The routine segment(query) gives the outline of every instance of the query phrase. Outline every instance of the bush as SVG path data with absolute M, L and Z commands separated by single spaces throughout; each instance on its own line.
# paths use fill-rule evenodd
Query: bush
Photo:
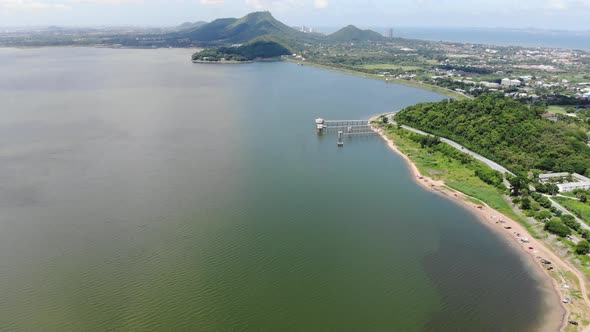
M 553 234 L 557 235 L 561 237 L 565 237 L 569 235 L 571 235 L 571 229 L 567 226 L 558 218 L 554 218 L 545 224 L 545 225 L 544 229 L 549 232 Z
M 576 254 L 581 255 L 585 255 L 589 253 L 590 251 L 590 243 L 586 240 L 582 240 L 575 246 L 575 250 Z
M 570 222 L 564 222 L 564 224 L 577 232 L 579 232 L 581 228 L 581 227 L 580 223 L 575 220 L 574 220 Z
M 546 210 L 542 210 L 535 215 L 535 219 L 541 221 L 549 220 L 552 216 L 551 212 L 550 212 Z
M 557 185 L 552 183 L 543 184 L 539 183 L 535 185 L 535 187 L 537 190 L 539 192 L 548 194 L 553 195 L 557 194 L 559 191 L 559 189 Z
M 502 173 L 499 172 L 488 167 L 480 167 L 475 171 L 475 175 L 481 179 L 483 181 L 489 184 L 496 186 L 498 186 L 498 184 L 503 184 L 503 177 Z
M 526 210 L 530 210 L 531 208 L 531 202 L 530 198 L 526 197 L 521 200 L 521 209 Z
M 543 207 L 546 208 L 550 208 L 552 205 L 551 201 L 546 197 L 544 196 L 542 196 L 538 199 L 536 199 L 539 204 Z

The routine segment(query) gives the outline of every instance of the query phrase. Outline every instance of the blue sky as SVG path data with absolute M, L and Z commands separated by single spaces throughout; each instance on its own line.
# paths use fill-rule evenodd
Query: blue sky
M 270 10 L 275 17 L 290 25 L 329 26 L 340 26 L 351 24 L 367 27 L 388 26 L 493 27 L 590 30 L 590 0 L 320 0 L 0 0 L 0 26 L 58 25 L 67 26 L 112 25 L 133 25 L 172 26 L 185 21 L 210 20 L 220 17 L 238 17 L 255 10 Z

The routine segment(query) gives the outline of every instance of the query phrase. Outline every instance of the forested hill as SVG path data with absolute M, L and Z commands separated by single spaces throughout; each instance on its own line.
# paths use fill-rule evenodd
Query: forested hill
M 362 30 L 352 25 L 349 25 L 326 37 L 328 41 L 335 42 L 359 42 L 378 41 L 382 41 L 387 39 L 375 31 L 369 30 Z
M 253 12 L 239 19 L 231 18 L 218 19 L 210 23 L 206 24 L 185 32 L 179 36 L 195 41 L 210 43 L 216 43 L 224 45 L 235 43 L 245 43 L 257 38 L 264 36 L 272 36 L 292 42 L 311 42 L 314 36 L 296 30 L 275 19 L 270 12 Z
M 395 116 L 395 120 L 399 123 L 454 140 L 472 150 L 500 163 L 514 171 L 527 171 L 533 169 L 548 171 L 562 171 L 575 172 L 590 176 L 590 147 L 586 144 L 588 136 L 585 130 L 574 123 L 557 122 L 541 119 L 540 115 L 544 110 L 540 107 L 530 107 L 514 100 L 494 95 L 485 95 L 473 100 L 436 102 L 420 104 L 404 109 Z
M 193 61 L 197 61 L 216 62 L 225 60 L 226 61 L 250 61 L 258 59 L 268 59 L 291 54 L 291 51 L 271 38 L 260 38 L 238 47 L 221 47 L 217 49 L 206 49 L 196 53 L 192 57 Z

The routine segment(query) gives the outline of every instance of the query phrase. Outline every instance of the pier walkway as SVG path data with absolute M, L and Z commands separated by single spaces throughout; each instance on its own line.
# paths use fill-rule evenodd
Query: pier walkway
M 345 144 L 342 140 L 343 136 L 369 136 L 376 135 L 375 131 L 372 128 L 368 120 L 326 120 L 321 118 L 315 119 L 316 128 L 318 135 L 329 134 L 337 134 L 338 136 L 337 146 L 341 147 Z

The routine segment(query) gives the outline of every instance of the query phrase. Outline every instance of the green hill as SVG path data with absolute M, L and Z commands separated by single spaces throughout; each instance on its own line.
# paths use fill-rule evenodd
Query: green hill
M 535 106 L 531 107 L 514 100 L 494 95 L 485 95 L 472 100 L 418 104 L 407 108 L 398 113 L 394 118 L 398 123 L 426 131 L 439 136 L 451 139 L 482 155 L 499 163 L 514 171 L 527 171 L 533 169 L 539 169 L 545 171 L 564 171 L 590 175 L 590 148 L 586 143 L 588 136 L 585 130 L 576 124 L 563 121 L 552 122 L 541 118 L 544 108 Z
M 379 41 L 384 41 L 386 38 L 374 31 L 370 30 L 362 30 L 352 25 L 349 25 L 326 37 L 327 40 L 333 42 L 356 42 Z
M 216 62 L 224 60 L 227 61 L 236 61 L 240 62 L 261 59 L 275 58 L 283 55 L 287 55 L 291 54 L 291 51 L 280 43 L 275 41 L 268 37 L 261 37 L 239 47 L 222 47 L 215 49 L 207 49 L 196 53 L 192 56 L 193 61 L 199 61 Z
M 288 26 L 277 20 L 267 11 L 251 13 L 239 19 L 233 18 L 224 18 L 215 20 L 192 29 L 185 30 L 169 35 L 169 39 L 182 39 L 206 46 L 223 46 L 246 43 L 260 37 L 270 37 L 291 49 L 301 49 L 304 44 L 332 43 L 351 42 L 382 41 L 387 40 L 376 32 L 369 30 L 362 30 L 350 25 L 328 36 L 315 33 L 305 33 Z
M 239 19 L 231 18 L 219 19 L 189 31 L 184 36 L 194 41 L 199 41 L 210 42 L 214 41 L 220 44 L 233 44 L 244 43 L 263 36 L 275 36 L 282 39 L 290 41 L 305 41 L 310 37 L 286 25 L 277 20 L 268 12 L 253 12 Z
M 197 22 L 185 22 L 181 24 L 174 28 L 174 30 L 180 31 L 185 30 L 189 30 L 197 28 L 206 24 L 208 23 L 203 21 L 199 21 Z

